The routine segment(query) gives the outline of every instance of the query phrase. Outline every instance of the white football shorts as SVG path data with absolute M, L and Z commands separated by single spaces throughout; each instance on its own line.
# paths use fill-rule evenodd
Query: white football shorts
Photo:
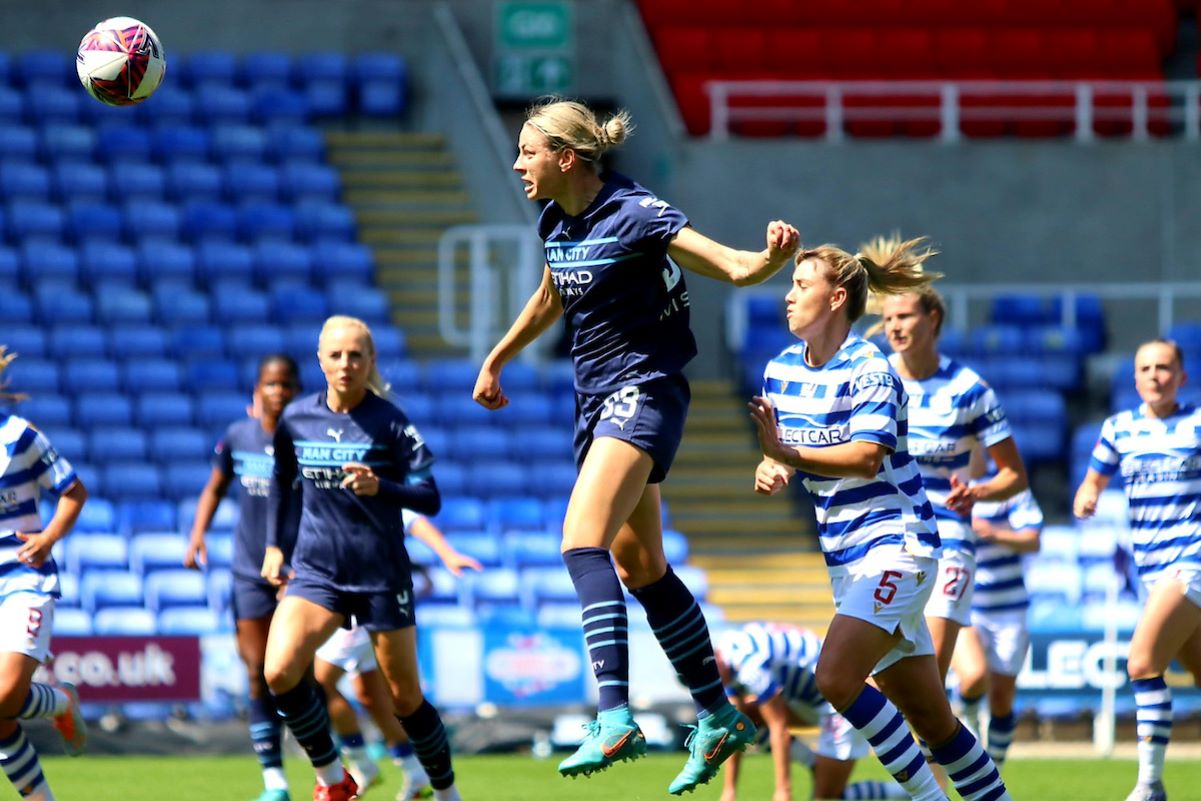
M 28 655 L 40 663 L 45 662 L 50 654 L 50 646 L 56 601 L 54 597 L 31 592 L 17 592 L 0 598 L 0 651 Z
M 378 665 L 369 633 L 366 629 L 357 626 L 350 629 L 339 628 L 316 652 L 316 657 L 348 673 L 366 673 L 377 669 Z
M 986 656 L 989 670 L 994 673 L 1009 676 L 1019 676 L 1031 644 L 1025 609 L 998 612 L 972 612 L 971 624 L 975 629 Z
M 903 658 L 934 654 L 933 643 L 924 617 L 927 602 L 933 589 L 938 560 L 931 557 L 916 556 L 908 552 L 903 545 L 886 545 L 872 549 L 864 558 L 831 576 L 836 613 L 862 620 L 891 633 L 900 632 L 902 639 L 873 669 L 873 676 Z
M 926 616 L 950 620 L 964 626 L 971 626 L 971 611 L 976 569 L 976 560 L 974 555 L 960 550 L 945 549 L 939 561 L 937 579 L 925 611 Z

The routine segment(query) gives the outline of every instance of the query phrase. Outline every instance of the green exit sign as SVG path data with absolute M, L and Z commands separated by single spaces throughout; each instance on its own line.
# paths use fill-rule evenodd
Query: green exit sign
M 497 7 L 497 39 L 501 48 L 516 50 L 565 50 L 572 46 L 572 8 L 569 3 L 549 0 L 529 0 L 524 2 L 498 2 Z

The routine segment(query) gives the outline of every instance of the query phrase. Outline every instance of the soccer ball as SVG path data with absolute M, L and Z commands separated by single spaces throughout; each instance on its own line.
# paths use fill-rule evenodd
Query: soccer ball
M 139 20 L 128 17 L 114 17 L 100 22 L 83 37 L 77 52 L 77 73 L 82 84 L 93 97 L 107 105 L 124 106 L 140 103 L 152 94 L 162 82 L 166 67 L 165 54 L 160 41 L 151 28 Z

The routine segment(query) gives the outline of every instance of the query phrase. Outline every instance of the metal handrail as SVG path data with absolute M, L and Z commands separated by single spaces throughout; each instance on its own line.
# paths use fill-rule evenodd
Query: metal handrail
M 1180 125 L 1182 137 L 1189 142 L 1201 139 L 1201 82 L 1196 81 L 1044 80 L 1020 81 L 971 80 L 963 81 L 900 80 L 896 81 L 736 80 L 712 80 L 703 85 L 710 98 L 710 139 L 728 139 L 732 124 L 740 121 L 825 122 L 825 139 L 835 142 L 844 138 L 843 121 L 871 120 L 926 121 L 939 123 L 939 139 L 949 142 L 962 138 L 961 124 L 966 121 L 1026 120 L 1074 123 L 1074 138 L 1081 142 L 1094 139 L 1093 121 L 1130 120 L 1132 139 L 1148 138 L 1152 122 Z M 931 106 L 847 105 L 848 95 L 858 100 L 929 96 Z M 1060 106 L 1005 106 L 1003 100 L 1016 97 L 1054 97 L 1068 102 Z M 752 104 L 755 98 L 789 99 L 820 101 L 820 105 L 786 106 Z M 999 103 L 987 107 L 964 103 L 965 95 L 973 99 L 995 100 Z M 1114 106 L 1109 99 L 1128 99 L 1129 105 Z M 1153 98 L 1163 98 L 1167 105 L 1153 107 Z

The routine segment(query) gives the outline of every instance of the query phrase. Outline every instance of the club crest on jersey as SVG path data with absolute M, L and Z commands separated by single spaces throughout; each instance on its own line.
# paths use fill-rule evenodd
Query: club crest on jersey
M 331 427 L 327 429 L 326 434 L 332 438 L 337 442 L 340 443 L 344 430 L 342 429 L 335 429 Z
M 921 586 L 924 581 L 926 577 L 926 571 L 918 571 L 915 575 L 916 586 Z
M 880 613 L 884 606 L 885 605 L 877 601 L 874 604 L 874 610 L 876 614 Z

